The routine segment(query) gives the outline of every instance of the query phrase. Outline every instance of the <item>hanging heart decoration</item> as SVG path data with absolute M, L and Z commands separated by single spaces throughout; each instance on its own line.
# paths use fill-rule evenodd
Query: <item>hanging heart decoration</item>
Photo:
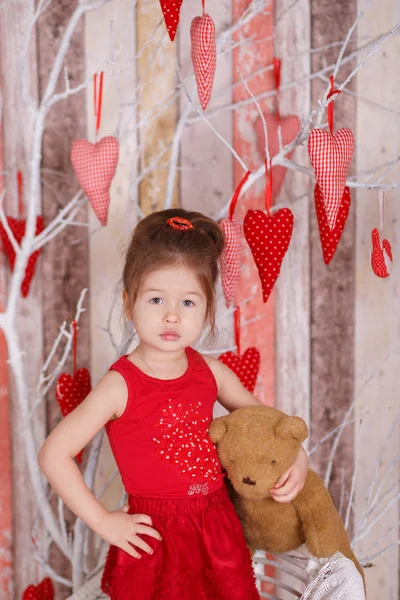
M 78 180 L 88 199 L 97 217 L 102 225 L 106 227 L 110 200 L 109 189 L 112 181 L 114 177 L 118 161 L 119 151 L 119 144 L 117 139 L 112 136 L 108 136 L 93 144 L 83 139 L 74 141 L 72 145 L 71 156 L 71 161 Z
M 180 10 L 183 0 L 160 0 L 160 3 L 164 18 L 166 27 L 171 41 L 174 41 L 177 29 L 179 22 L 180 14 Z
M 65 417 L 81 404 L 91 391 L 91 381 L 90 372 L 85 368 L 76 369 L 77 341 L 77 322 L 73 321 L 74 367 L 74 372 L 73 376 L 67 373 L 62 373 L 57 381 L 55 392 L 57 401 L 60 407 L 62 416 Z M 78 463 L 81 463 L 83 450 L 76 457 Z
M 225 241 L 224 250 L 221 259 L 221 276 L 222 286 L 226 302 L 228 309 L 235 296 L 239 280 L 241 263 L 240 259 L 241 249 L 241 229 L 240 224 L 234 215 L 234 211 L 243 186 L 252 172 L 248 171 L 240 182 L 231 199 L 228 218 L 221 220 L 220 225 L 225 237 Z
M 219 360 L 233 371 L 247 390 L 252 393 L 254 391 L 259 370 L 260 362 L 260 352 L 254 347 L 250 347 L 241 355 L 236 355 L 232 352 L 224 352 L 219 358 Z
M 37 586 L 31 585 L 26 588 L 23 593 L 23 600 L 54 600 L 54 589 L 53 584 L 50 578 L 44 578 Z
M 281 59 L 274 57 L 273 64 L 273 71 L 275 82 L 276 91 L 275 114 L 266 113 L 264 116 L 268 137 L 269 154 L 272 158 L 279 153 L 281 146 L 285 147 L 295 139 L 299 132 L 301 123 L 299 117 L 295 115 L 281 116 L 279 104 L 280 100 Z M 287 171 L 286 167 L 280 165 L 272 166 L 272 192 L 274 197 L 278 197 Z M 260 115 L 255 123 L 255 130 L 257 138 L 258 150 L 262 157 L 265 158 L 265 148 L 264 125 Z M 289 159 L 293 156 L 294 149 L 285 156 Z
M 345 187 L 336 221 L 335 227 L 331 230 L 328 224 L 322 193 L 317 182 L 314 193 L 315 206 L 319 229 L 321 245 L 325 264 L 329 264 L 332 260 L 342 235 L 349 213 L 351 202 L 351 197 L 349 187 Z
M 204 0 L 203 3 L 203 15 L 194 18 L 192 22 L 190 31 L 191 37 L 191 54 L 194 71 L 196 79 L 199 99 L 203 110 L 207 108 L 211 96 L 216 66 L 217 51 L 216 50 L 215 27 L 214 23 L 211 17 L 204 12 Z
M 308 152 L 313 169 L 323 197 L 328 224 L 331 230 L 335 229 L 336 220 L 338 215 L 350 164 L 354 153 L 355 141 L 353 133 L 347 128 L 342 128 L 334 134 L 334 104 L 333 99 L 328 106 L 328 114 L 329 132 L 322 129 L 314 129 L 310 132 L 308 140 Z M 332 75 L 330 79 L 331 86 L 327 99 L 341 92 L 334 89 L 334 80 Z
M 21 284 L 21 292 L 23 297 L 26 298 L 29 293 L 31 282 L 35 273 L 38 258 L 41 250 L 37 250 L 30 255 L 27 264 L 24 278 Z M 0 236 L 5 254 L 11 270 L 13 272 L 15 264 L 16 256 L 14 249 L 2 224 L 0 224 Z M 7 221 L 17 243 L 20 245 L 25 235 L 26 225 L 26 220 L 11 217 L 7 217 Z M 44 221 L 42 216 L 38 216 L 36 219 L 36 235 L 40 234 L 44 228 Z
M 371 263 L 372 269 L 376 276 L 382 278 L 386 278 L 391 274 L 393 263 L 393 259 L 391 246 L 388 240 L 384 238 L 384 191 L 379 189 L 379 202 L 380 224 L 380 232 L 376 228 L 372 230 L 371 237 L 372 235 L 372 244 Z

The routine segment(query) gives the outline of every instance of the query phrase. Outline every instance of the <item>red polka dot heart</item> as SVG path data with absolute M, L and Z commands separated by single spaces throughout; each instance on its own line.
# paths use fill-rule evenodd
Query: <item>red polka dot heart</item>
M 269 216 L 260 210 L 249 210 L 246 215 L 244 221 L 244 234 L 251 250 L 258 270 L 261 281 L 263 294 L 263 301 L 267 302 L 280 272 L 282 262 L 289 246 L 292 234 L 294 222 L 293 214 L 288 208 L 284 208 Z

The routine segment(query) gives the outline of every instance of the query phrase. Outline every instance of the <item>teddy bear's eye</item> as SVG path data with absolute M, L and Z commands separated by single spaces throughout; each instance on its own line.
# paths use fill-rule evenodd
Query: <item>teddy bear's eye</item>
M 271 462 L 271 464 L 275 465 L 277 462 L 274 458 Z

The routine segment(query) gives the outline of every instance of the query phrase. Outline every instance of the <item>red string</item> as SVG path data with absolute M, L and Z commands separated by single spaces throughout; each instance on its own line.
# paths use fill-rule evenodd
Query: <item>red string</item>
M 76 375 L 77 355 L 77 324 L 75 320 L 74 320 L 72 324 L 73 326 L 73 372 L 74 376 Z
M 103 70 L 100 74 L 99 92 L 98 101 L 97 105 L 95 109 L 95 114 L 97 118 L 96 121 L 96 136 L 100 128 L 101 117 L 102 111 L 103 87 L 103 80 L 104 74 Z M 95 74 L 95 89 L 96 87 L 97 79 Z M 96 94 L 97 92 L 95 90 L 95 101 L 96 99 Z
M 205 0 L 202 0 L 202 4 L 203 14 L 204 16 L 205 10 Z
M 270 162 L 270 160 L 265 159 L 266 184 L 265 199 L 268 216 L 270 216 L 270 208 L 272 204 L 273 195 L 272 194 L 272 170 Z
M 24 209 L 23 204 L 23 176 L 21 171 L 17 171 L 17 179 L 18 197 L 19 215 L 21 219 L 23 216 Z
M 333 134 L 334 124 L 334 101 L 331 101 L 329 105 L 328 106 L 328 123 L 331 134 Z M 332 74 L 330 77 L 330 86 L 331 84 L 330 90 L 327 96 L 327 99 L 336 94 L 340 94 L 342 92 L 339 90 L 335 90 L 334 87 L 334 78 Z
M 94 84 L 93 88 L 94 94 L 94 115 L 96 118 L 97 114 L 97 73 L 95 73 L 94 78 Z
M 281 59 L 274 57 L 273 62 L 273 72 L 275 81 L 276 95 L 276 115 L 277 119 L 280 119 L 279 98 L 280 87 L 281 73 Z
M 240 355 L 240 308 L 238 305 L 235 309 L 234 320 L 234 325 L 235 343 L 237 351 L 237 354 Z
M 232 220 L 238 199 L 239 199 L 240 193 L 243 186 L 247 180 L 251 173 L 251 172 L 252 171 L 248 170 L 240 182 L 235 191 L 232 197 L 230 204 L 229 213 L 229 220 Z

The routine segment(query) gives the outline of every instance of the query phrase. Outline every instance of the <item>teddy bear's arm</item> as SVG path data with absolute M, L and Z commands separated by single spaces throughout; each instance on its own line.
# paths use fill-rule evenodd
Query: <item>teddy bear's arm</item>
M 339 516 L 335 508 L 332 500 L 330 494 L 317 474 L 309 470 L 305 486 L 293 503 L 302 525 L 307 545 L 310 551 L 317 557 L 326 557 L 331 556 L 338 550 L 341 545 L 341 539 L 342 535 L 346 535 Z

